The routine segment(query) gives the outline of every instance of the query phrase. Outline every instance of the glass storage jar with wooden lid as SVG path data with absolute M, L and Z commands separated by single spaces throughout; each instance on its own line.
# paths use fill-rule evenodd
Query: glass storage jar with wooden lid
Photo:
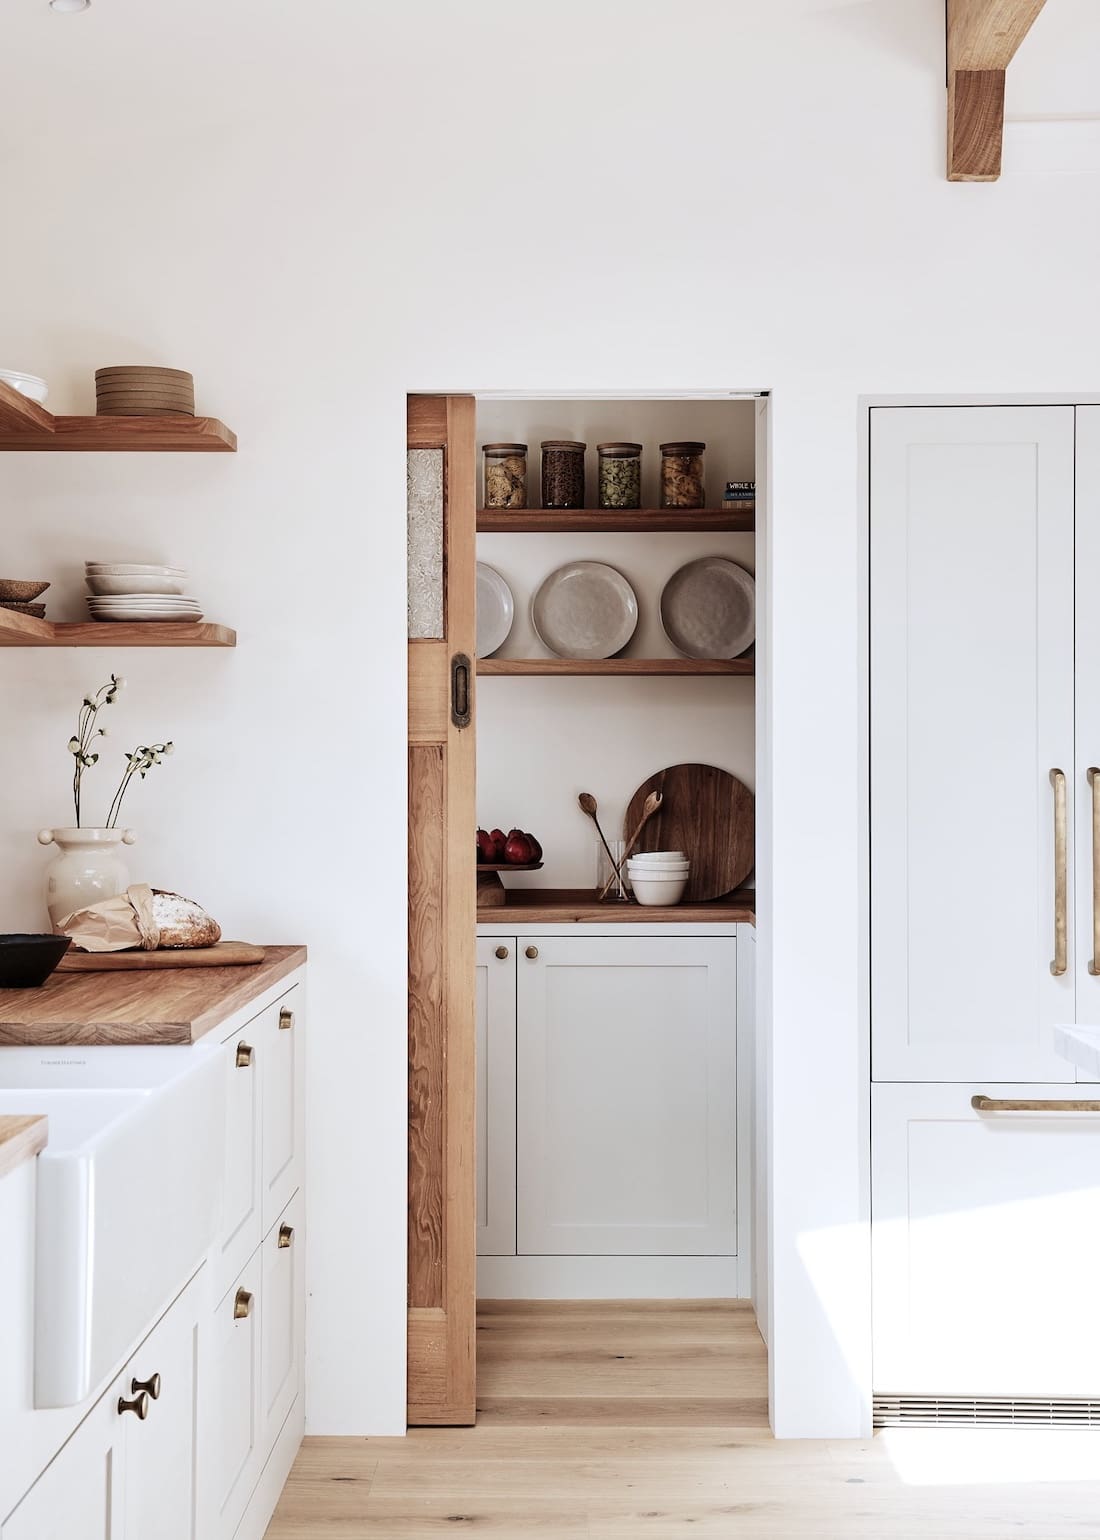
M 541 479 L 543 508 L 583 508 L 585 501 L 585 480 L 584 457 L 587 446 L 582 441 L 542 441 Z
M 635 509 L 641 506 L 641 444 L 626 442 L 608 442 L 597 445 L 599 460 L 599 507 L 606 509 Z
M 487 443 L 483 445 L 484 463 L 484 484 L 485 506 L 489 508 L 525 509 L 527 505 L 527 445 L 520 443 Z
M 661 489 L 661 506 L 667 508 L 701 508 L 705 506 L 704 467 L 705 443 L 694 441 L 667 442 L 660 446 L 662 458 L 660 483 Z

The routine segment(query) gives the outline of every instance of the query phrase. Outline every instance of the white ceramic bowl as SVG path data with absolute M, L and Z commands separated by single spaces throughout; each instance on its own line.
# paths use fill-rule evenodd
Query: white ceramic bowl
M 687 883 L 687 874 L 681 877 L 671 878 L 653 878 L 631 877 L 631 886 L 635 897 L 641 906 L 672 906 L 681 902 Z
M 48 385 L 44 379 L 19 371 L 0 369 L 0 378 L 21 394 L 39 403 L 44 403 L 48 396 Z
M 120 577 L 140 575 L 172 576 L 186 578 L 188 570 L 175 565 L 134 563 L 110 563 L 85 561 L 86 576 L 116 576 Z
M 155 574 L 134 574 L 123 576 L 89 573 L 86 578 L 87 587 L 91 594 L 99 596 L 125 596 L 143 594 L 177 595 L 182 593 L 185 579 L 181 577 Z
M 689 860 L 685 852 L 660 852 L 658 853 L 647 853 L 631 856 L 630 859 L 640 865 L 657 867 L 683 864 Z
M 689 875 L 690 863 L 679 863 L 681 864 L 656 867 L 652 866 L 643 866 L 637 867 L 628 863 L 627 868 L 628 875 L 636 875 L 642 878 L 649 878 L 653 880 L 660 880 Z

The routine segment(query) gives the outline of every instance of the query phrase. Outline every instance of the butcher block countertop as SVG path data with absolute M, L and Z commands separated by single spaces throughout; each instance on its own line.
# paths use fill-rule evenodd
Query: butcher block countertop
M 55 973 L 38 989 L 0 990 L 0 1045 L 147 1045 L 193 1043 L 306 961 L 305 946 L 269 946 L 261 964 L 228 967 L 93 973 Z
M 45 1146 L 47 1138 L 47 1117 L 39 1115 L 0 1115 L 0 1177 L 4 1176 L 22 1161 L 35 1155 Z
M 595 890 L 576 890 L 527 888 L 507 890 L 504 904 L 477 908 L 477 921 L 480 925 L 589 923 L 598 925 L 666 923 L 672 925 L 711 923 L 755 924 L 755 889 L 738 889 L 725 898 L 707 903 L 685 904 L 669 907 L 647 907 L 634 903 L 598 902 Z

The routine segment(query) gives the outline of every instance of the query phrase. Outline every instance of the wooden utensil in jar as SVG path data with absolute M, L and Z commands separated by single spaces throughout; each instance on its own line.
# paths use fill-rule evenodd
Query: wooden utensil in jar
M 647 796 L 640 819 L 626 844 L 621 862 L 617 866 L 598 896 L 598 902 L 603 902 L 615 880 L 619 877 L 641 834 L 647 823 L 661 807 L 663 800 L 663 792 L 654 790 Z
M 600 825 L 597 814 L 598 805 L 595 797 L 591 793 L 583 792 L 578 795 L 578 804 L 583 812 L 592 819 L 609 860 L 613 868 L 616 866 L 616 861 Z

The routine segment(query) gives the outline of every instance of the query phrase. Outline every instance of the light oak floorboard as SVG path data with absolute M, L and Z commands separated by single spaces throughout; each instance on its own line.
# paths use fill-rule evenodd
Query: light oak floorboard
M 1066 1435 L 1005 1432 L 997 1479 L 990 1479 L 987 1434 L 896 1432 L 867 1441 L 773 1441 L 767 1426 L 767 1358 L 748 1305 L 719 1302 L 493 1302 L 479 1310 L 478 1426 L 414 1430 L 404 1439 L 305 1439 L 266 1540 L 414 1540 L 473 1531 L 499 1540 L 530 1535 L 536 1540 L 1005 1540 L 1095 1540 L 1100 1499 L 1100 1434 L 1080 1462 L 1084 1479 L 1019 1480 L 1016 1452 Z M 926 1452 L 925 1478 L 906 1481 L 910 1453 Z M 975 1436 L 987 1442 L 977 1477 L 967 1474 Z

